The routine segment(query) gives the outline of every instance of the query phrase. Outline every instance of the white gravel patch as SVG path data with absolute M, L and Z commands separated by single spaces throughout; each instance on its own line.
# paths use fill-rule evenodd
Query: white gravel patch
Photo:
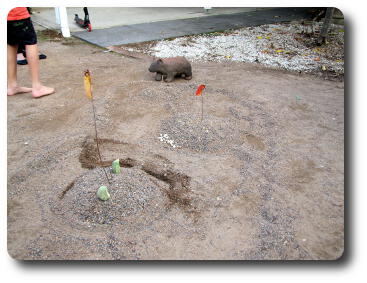
M 161 135 L 157 138 L 161 139 L 159 140 L 166 143 L 170 145 L 174 148 L 179 147 L 172 138 L 171 140 L 167 134 L 159 134 Z
M 248 27 L 229 32 L 190 36 L 182 37 L 171 40 L 163 40 L 158 42 L 145 51 L 151 55 L 163 58 L 178 56 L 183 56 L 192 61 L 214 61 L 219 62 L 227 60 L 241 62 L 257 62 L 272 67 L 295 71 L 310 72 L 324 70 L 334 71 L 339 74 L 344 74 L 344 33 L 343 26 L 339 25 L 332 25 L 330 33 L 330 42 L 323 46 L 317 47 L 311 44 L 321 29 L 322 23 L 317 22 L 312 25 L 304 25 L 300 23 L 273 24 L 254 27 Z M 308 36 L 312 31 L 315 32 L 312 38 Z M 132 47 L 128 49 L 135 51 Z

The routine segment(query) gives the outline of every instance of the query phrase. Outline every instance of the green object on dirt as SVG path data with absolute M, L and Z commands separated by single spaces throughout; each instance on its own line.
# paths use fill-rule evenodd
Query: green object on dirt
M 112 169 L 113 173 L 118 174 L 121 172 L 121 168 L 120 166 L 119 159 L 116 159 L 116 160 L 112 162 Z
M 110 197 L 110 195 L 106 186 L 102 186 L 98 189 L 97 194 L 98 198 L 104 201 L 108 200 Z

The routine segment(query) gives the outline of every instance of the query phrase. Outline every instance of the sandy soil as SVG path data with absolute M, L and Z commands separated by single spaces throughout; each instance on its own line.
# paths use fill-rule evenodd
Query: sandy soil
M 344 84 L 311 76 L 264 68 L 256 64 L 229 62 L 193 62 L 193 80 L 178 79 L 171 83 L 157 82 L 147 70 L 150 60 L 129 58 L 73 40 L 41 41 L 40 48 L 49 57 L 41 62 L 42 80 L 57 90 L 56 94 L 40 99 L 33 99 L 29 93 L 8 98 L 8 252 L 15 259 L 335 259 L 342 255 L 344 247 Z M 98 162 L 94 138 L 93 113 L 83 88 L 83 72 L 87 68 L 92 74 L 98 130 L 104 163 Z M 100 184 L 109 186 L 111 200 L 104 202 L 98 200 L 95 194 Z M 204 116 L 201 122 L 201 98 L 193 95 L 199 84 L 207 84 L 204 93 Z M 109 162 L 120 157 L 122 169 L 121 175 L 111 175 Z M 22 84 L 29 85 L 28 66 L 19 66 L 19 77 Z M 159 138 L 164 135 L 174 141 L 175 147 Z M 112 184 L 106 181 L 102 167 L 107 172 Z

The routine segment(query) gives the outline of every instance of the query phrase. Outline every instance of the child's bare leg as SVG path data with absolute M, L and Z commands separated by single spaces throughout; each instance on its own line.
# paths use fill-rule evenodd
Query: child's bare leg
M 20 93 L 31 92 L 32 90 L 31 88 L 23 87 L 17 85 L 17 45 L 7 45 L 7 56 L 8 54 L 7 63 L 7 95 L 9 96 L 14 95 Z
M 40 97 L 54 93 L 55 90 L 53 88 L 47 87 L 41 84 L 39 74 L 39 63 L 38 48 L 37 44 L 33 45 L 26 45 L 26 49 L 27 59 L 30 70 L 32 81 L 32 93 L 33 97 L 37 98 Z

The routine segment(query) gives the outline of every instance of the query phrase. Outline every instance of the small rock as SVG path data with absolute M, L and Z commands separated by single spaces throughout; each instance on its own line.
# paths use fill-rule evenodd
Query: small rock
M 112 172 L 116 174 L 118 174 L 122 171 L 121 170 L 119 159 L 117 159 L 113 161 L 112 164 Z
M 110 199 L 110 195 L 106 186 L 102 186 L 98 189 L 97 193 L 97 197 L 102 200 L 105 201 L 109 199 Z

